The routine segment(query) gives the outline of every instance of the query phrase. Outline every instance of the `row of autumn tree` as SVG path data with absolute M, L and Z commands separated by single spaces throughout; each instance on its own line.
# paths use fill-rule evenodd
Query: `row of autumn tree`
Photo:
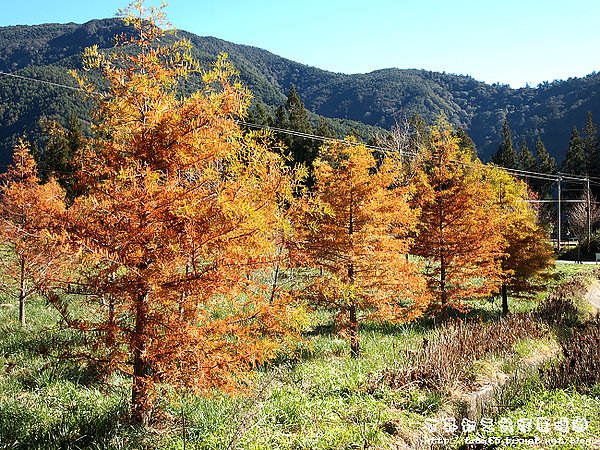
M 105 56 L 92 47 L 85 52 L 86 68 L 102 72 L 109 89 L 99 96 L 84 78 L 79 81 L 96 104 L 90 139 L 82 139 L 73 159 L 75 183 L 69 196 L 53 177 L 42 183 L 26 142 L 19 143 L 1 189 L 4 284 L 16 285 L 23 322 L 27 297 L 35 293 L 45 296 L 60 313 L 65 324 L 94 336 L 90 355 L 101 373 L 124 372 L 132 377 L 131 403 L 133 420 L 146 422 L 162 382 L 202 393 L 215 388 L 233 391 L 243 385 L 253 368 L 268 361 L 295 338 L 304 326 L 306 304 L 334 310 L 339 328 L 350 338 L 352 356 L 359 356 L 359 321 L 366 320 L 405 322 L 425 314 L 447 314 L 450 309 L 465 309 L 465 300 L 511 290 L 522 293 L 551 263 L 551 248 L 528 200 L 527 186 L 500 169 L 483 165 L 445 123 L 436 124 L 415 147 L 409 160 L 397 152 L 376 155 L 354 139 L 328 142 L 321 148 L 311 170 L 312 190 L 301 187 L 307 169 L 289 166 L 267 133 L 242 130 L 236 119 L 245 117 L 251 94 L 237 80 L 225 56 L 204 74 L 205 89 L 185 98 L 178 93 L 178 83 L 198 67 L 185 40 L 168 47 L 160 42 L 162 9 L 146 9 L 139 0 L 125 16 L 137 31 L 137 38 L 121 37 L 121 45 L 138 49 Z M 305 274 L 297 287 L 280 287 L 278 274 L 300 272 Z

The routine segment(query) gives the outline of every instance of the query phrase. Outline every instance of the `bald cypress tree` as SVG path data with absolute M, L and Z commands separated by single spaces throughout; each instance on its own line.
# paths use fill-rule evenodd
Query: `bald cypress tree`
M 502 254 L 502 240 L 493 202 L 495 195 L 486 179 L 486 172 L 483 164 L 471 155 L 469 149 L 460 147 L 458 139 L 447 125 L 442 123 L 430 130 L 430 143 L 419 156 L 419 162 L 414 184 L 416 192 L 414 204 L 420 214 L 416 237 L 411 252 L 428 261 L 425 272 L 429 289 L 434 298 L 430 311 L 445 319 L 451 309 L 461 310 L 465 309 L 464 299 L 485 297 L 499 289 L 501 282 L 500 258 Z

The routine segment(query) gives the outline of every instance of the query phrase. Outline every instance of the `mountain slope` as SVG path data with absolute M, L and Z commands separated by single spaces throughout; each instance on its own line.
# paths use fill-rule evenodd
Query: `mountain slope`
M 202 37 L 180 30 L 179 35 L 191 40 L 194 54 L 206 65 L 215 59 L 218 53 L 225 51 L 238 69 L 242 79 L 250 88 L 257 99 L 274 108 L 283 103 L 290 86 L 294 84 L 309 110 L 322 116 L 358 121 L 365 124 L 389 128 L 396 122 L 417 113 L 430 122 L 442 115 L 455 125 L 465 128 L 473 138 L 482 157 L 486 160 L 496 150 L 503 121 L 507 117 L 516 138 L 527 137 L 531 145 L 539 134 L 553 155 L 560 161 L 566 149 L 570 132 L 573 126 L 583 127 L 587 110 L 591 111 L 596 118 L 600 117 L 600 75 L 595 74 L 582 78 L 544 84 L 534 88 L 514 89 L 501 85 L 488 85 L 469 77 L 419 70 L 384 69 L 365 74 L 348 75 L 329 72 L 288 60 L 261 49 L 232 43 L 211 37 Z M 85 24 L 51 24 L 0 28 L 0 70 L 71 86 L 76 85 L 67 72 L 67 68 L 80 68 L 80 53 L 87 46 L 95 44 L 104 49 L 112 48 L 115 35 L 128 31 L 119 19 L 92 20 Z M 72 114 L 85 119 L 88 110 L 76 93 L 57 87 L 1 76 L 0 81 L 0 164 L 7 161 L 10 147 L 18 135 L 39 135 L 39 117 L 56 116 L 66 118 Z M 198 79 L 191 78 L 185 89 L 192 90 L 198 86 Z

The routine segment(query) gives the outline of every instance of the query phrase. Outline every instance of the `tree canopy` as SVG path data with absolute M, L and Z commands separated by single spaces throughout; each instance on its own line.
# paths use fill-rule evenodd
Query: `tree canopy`
M 300 202 L 294 218 L 298 228 L 298 250 L 308 265 L 322 268 L 323 273 L 313 278 L 307 290 L 312 301 L 336 312 L 336 323 L 349 336 L 352 356 L 358 356 L 360 350 L 359 339 L 359 321 L 367 319 L 405 322 L 421 315 L 429 301 L 419 267 L 406 258 L 410 248 L 409 236 L 416 226 L 416 212 L 409 207 L 410 189 L 397 186 L 401 167 L 394 158 L 385 158 L 378 162 L 366 147 L 349 138 L 345 143 L 334 142 L 323 145 L 314 164 L 315 181 L 312 194 Z
M 132 418 L 145 423 L 153 405 L 158 383 L 167 382 L 199 392 L 208 392 L 213 388 L 237 390 L 253 368 L 274 356 L 282 341 L 294 330 L 293 308 L 284 294 L 271 301 L 267 293 L 268 287 L 253 275 L 260 268 L 272 263 L 276 254 L 272 230 L 286 228 L 281 206 L 292 193 L 293 178 L 281 155 L 267 147 L 264 135 L 242 132 L 235 119 L 244 117 L 251 98 L 225 56 L 221 56 L 210 70 L 202 71 L 203 89 L 188 96 L 181 96 L 177 89 L 179 82 L 199 69 L 186 41 L 163 44 L 162 9 L 146 9 L 140 0 L 124 13 L 137 32 L 134 37 L 122 37 L 120 43 L 138 51 L 117 51 L 107 58 L 92 47 L 85 54 L 89 69 L 100 70 L 109 88 L 96 107 L 91 134 L 75 157 L 77 183 L 81 193 L 59 219 L 65 222 L 70 245 L 80 247 L 81 255 L 78 283 L 93 293 L 85 302 L 88 314 L 69 317 L 71 324 L 85 331 L 100 333 L 98 347 L 106 374 L 117 369 L 132 375 Z M 94 86 L 82 79 L 81 87 L 94 93 Z M 59 307 L 67 311 L 69 304 L 55 297 Z
M 431 130 L 431 143 L 420 156 L 416 182 L 415 206 L 420 209 L 417 231 L 413 252 L 429 261 L 426 270 L 429 289 L 434 296 L 433 311 L 446 316 L 450 309 L 464 309 L 463 299 L 486 296 L 498 289 L 501 277 L 499 259 L 502 254 L 502 240 L 492 206 L 493 191 L 485 180 L 483 164 L 472 156 L 471 150 L 460 147 L 457 139 L 447 125 L 439 124 Z
M 13 152 L 13 162 L 2 176 L 0 187 L 0 215 L 2 219 L 0 226 L 0 266 L 2 273 L 0 280 L 0 289 L 11 296 L 16 296 L 19 304 L 19 318 L 22 326 L 26 325 L 26 300 L 34 294 L 45 294 L 52 280 L 60 278 L 64 265 L 64 243 L 59 236 L 52 236 L 52 223 L 55 217 L 63 213 L 65 205 L 65 193 L 53 179 L 41 186 L 36 164 L 27 143 L 20 141 Z
M 529 201 L 533 195 L 525 182 L 518 180 L 502 169 L 495 167 L 487 167 L 486 179 L 494 193 L 493 202 L 496 207 L 494 214 L 495 218 L 501 225 L 499 229 L 504 242 L 502 244 L 503 252 L 501 256 L 502 280 L 501 293 L 503 314 L 508 314 L 508 290 L 517 295 L 534 292 L 540 288 L 540 283 L 546 279 L 548 275 L 547 271 L 552 266 L 554 257 L 548 234 L 540 224 L 538 213 Z

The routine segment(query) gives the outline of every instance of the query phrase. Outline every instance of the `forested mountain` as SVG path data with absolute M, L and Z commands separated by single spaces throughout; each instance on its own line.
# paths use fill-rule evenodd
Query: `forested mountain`
M 543 84 L 535 88 L 512 89 L 508 86 L 479 82 L 470 77 L 419 70 L 383 69 L 366 74 L 347 75 L 329 72 L 288 60 L 258 48 L 235 44 L 211 37 L 202 37 L 180 30 L 179 35 L 191 40 L 195 54 L 205 65 L 213 61 L 218 53 L 227 52 L 257 100 L 267 105 L 271 113 L 286 102 L 286 97 L 293 84 L 306 107 L 314 113 L 330 118 L 343 119 L 330 122 L 339 133 L 358 129 L 363 136 L 373 130 L 360 124 L 389 128 L 396 122 L 418 113 L 429 123 L 441 115 L 467 131 L 476 143 L 480 156 L 487 160 L 498 148 L 504 123 L 507 119 L 516 141 L 525 137 L 531 147 L 539 136 L 559 162 L 563 159 L 573 127 L 583 128 L 589 110 L 595 118 L 600 117 L 600 74 Z M 69 68 L 81 69 L 80 54 L 85 47 L 95 44 L 106 50 L 114 45 L 114 35 L 128 31 L 119 19 L 93 20 L 83 25 L 70 24 L 0 27 L 0 71 L 75 87 L 75 82 L 67 72 Z M 5 164 L 12 145 L 18 135 L 41 136 L 39 120 L 43 117 L 60 117 L 66 122 L 71 117 L 86 118 L 89 110 L 79 93 L 49 84 L 43 84 L 0 75 L 0 163 Z M 192 77 L 183 89 L 190 90 L 197 86 L 198 79 Z M 316 125 L 318 117 L 311 114 L 311 119 Z

